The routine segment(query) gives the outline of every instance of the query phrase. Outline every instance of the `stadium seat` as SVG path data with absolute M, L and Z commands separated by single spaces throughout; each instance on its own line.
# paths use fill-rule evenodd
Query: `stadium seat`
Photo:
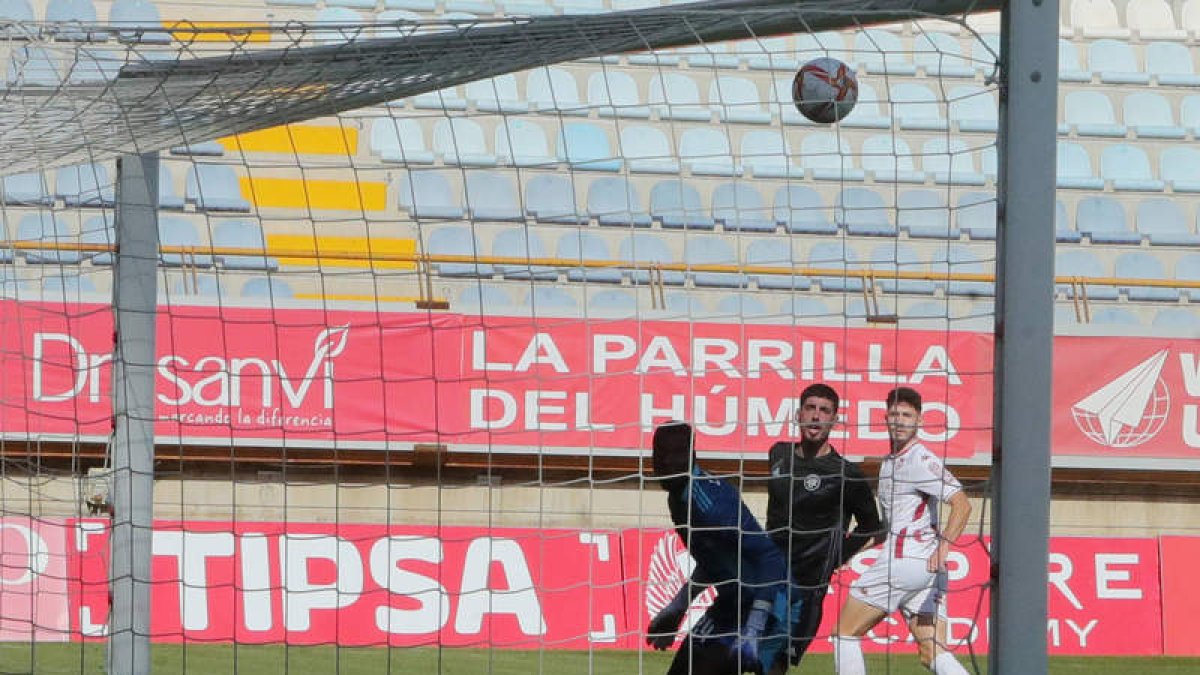
M 930 270 L 935 273 L 956 274 L 985 274 L 991 272 L 974 250 L 962 244 L 952 244 L 945 248 L 940 247 L 935 249 L 930 260 Z M 953 279 L 941 284 L 948 294 L 959 296 L 986 297 L 995 295 L 994 281 L 957 280 Z
M 1193 37 L 1200 35 L 1200 0 L 1185 0 L 1182 5 L 1180 20 L 1181 27 Z
M 727 238 L 717 235 L 702 235 L 688 237 L 685 242 L 684 251 L 684 261 L 690 266 L 720 265 L 738 267 L 737 255 Z M 746 274 L 735 272 L 692 271 L 690 275 L 695 286 L 702 287 L 745 288 L 747 284 Z
M 910 238 L 958 239 L 960 235 L 958 228 L 950 224 L 949 213 L 943 193 L 935 190 L 918 189 L 901 192 L 897 198 L 897 225 L 900 230 L 907 232 Z
M 1102 91 L 1070 91 L 1066 93 L 1064 107 L 1066 125 L 1074 127 L 1077 133 L 1082 136 L 1121 137 L 1126 136 L 1126 126 L 1117 123 L 1111 100 Z
M 418 28 L 414 23 L 421 21 L 421 14 L 405 9 L 388 9 L 376 15 L 372 36 L 378 38 L 404 38 L 414 34 Z M 428 3 L 429 8 L 422 11 L 433 13 L 433 0 L 404 0 L 415 4 Z M 368 2 L 371 0 L 351 0 L 355 1 Z M 326 2 L 329 6 L 337 3 Z M 373 8 L 375 3 L 371 3 Z
M 981 169 L 986 180 L 990 181 L 994 183 L 998 180 L 998 151 L 996 145 L 989 145 L 982 148 L 979 152 Z
M 833 316 L 833 312 L 823 300 L 809 296 L 793 296 L 786 297 L 780 310 L 786 317 L 790 317 L 800 322 L 804 319 L 819 319 Z
M 125 54 L 123 50 L 111 49 L 99 47 L 81 47 L 75 54 L 76 58 L 70 70 L 68 80 L 69 84 L 86 85 L 104 85 L 114 82 L 119 76 L 121 68 L 125 65 Z M 212 150 L 220 149 L 219 155 L 223 150 L 214 142 L 210 144 L 200 144 L 201 147 Z
M 588 110 L 580 102 L 578 85 L 573 74 L 568 70 L 558 67 L 544 67 L 532 70 L 529 74 L 526 84 L 527 99 L 535 111 L 587 116 Z
M 829 57 L 844 61 L 848 60 L 845 50 L 845 42 L 842 34 L 834 31 L 813 32 L 803 32 L 795 34 L 795 52 L 798 60 L 801 64 L 813 59 L 821 57 Z
M 111 6 L 109 19 L 110 23 L 125 30 L 119 31 L 120 38 L 125 41 L 155 44 L 169 44 L 172 39 L 170 34 L 164 30 L 161 16 L 154 2 L 147 0 L 114 0 Z
M 889 242 L 876 245 L 870 252 L 866 261 L 876 273 L 881 273 L 875 279 L 884 293 L 925 294 L 934 295 L 936 288 L 933 281 L 919 279 L 896 279 L 886 277 L 886 273 L 897 272 L 927 272 L 925 264 L 911 245 L 903 242 Z
M 928 174 L 932 174 L 936 183 L 952 185 L 984 185 L 987 179 L 976 170 L 973 155 L 962 138 L 947 138 L 941 135 L 927 140 L 922 147 L 922 168 Z
M 615 289 L 607 289 L 592 294 L 588 301 L 588 309 L 593 310 L 617 313 L 635 312 L 637 308 L 636 298 L 629 292 Z
M 610 147 L 608 136 L 603 128 L 595 124 L 584 122 L 571 122 L 563 125 L 558 137 L 557 156 L 559 160 L 569 162 L 573 168 L 598 171 L 619 171 L 622 164 L 620 157 L 615 157 Z
M 574 224 L 586 224 L 587 220 L 575 198 L 574 188 L 570 179 L 566 176 L 554 174 L 538 174 L 527 180 L 525 188 L 525 207 L 527 212 L 539 222 Z
M 625 161 L 631 172 L 660 174 L 667 173 L 679 173 L 680 166 L 671 147 L 669 138 L 662 130 L 654 126 L 641 124 L 621 125 L 620 142 Z
M 218 164 L 196 164 L 189 167 L 186 178 L 185 193 L 186 200 L 194 204 L 198 210 L 231 211 L 249 212 L 251 204 L 242 197 L 238 176 L 232 167 Z
M 1088 49 L 1089 70 L 1099 75 L 1100 81 L 1107 84 L 1149 84 L 1149 74 L 1139 67 L 1136 55 L 1131 45 L 1126 42 L 1109 39 L 1101 39 L 1090 43 Z
M 799 177 L 802 173 L 802 169 L 790 163 L 791 151 L 786 137 L 781 129 L 774 130 L 756 130 L 745 133 L 741 138 L 740 155 L 743 166 L 750 168 L 756 178 L 764 177 L 773 178 Z
M 1070 24 L 1079 34 L 1089 38 L 1102 37 L 1125 38 L 1129 36 L 1129 31 L 1121 25 L 1115 8 L 1111 0 L 1071 0 L 1069 12 Z
M 91 0 L 50 0 L 45 6 L 45 21 L 51 23 L 74 24 L 80 26 L 94 26 L 99 23 L 96 8 Z M 60 39 L 73 40 L 82 40 L 103 39 L 103 35 L 81 31 L 80 32 L 66 30 L 59 33 Z
M 653 76 L 649 85 L 649 103 L 662 119 L 669 119 L 685 121 L 709 121 L 712 116 L 711 110 L 701 105 L 698 85 L 692 78 L 685 74 L 677 72 L 666 72 Z
M 214 140 L 195 143 L 189 143 L 173 147 L 169 150 L 172 155 L 219 157 L 225 155 L 225 148 L 218 142 Z
M 836 222 L 846 230 L 847 234 L 861 236 L 896 236 L 896 227 L 889 219 L 890 208 L 885 204 L 882 194 L 874 189 L 851 187 L 842 189 L 837 198 L 834 213 Z
M 624 177 L 603 177 L 592 182 L 588 190 L 587 203 L 588 216 L 596 219 L 601 226 L 650 227 L 652 223 L 651 215 L 643 209 L 639 193 L 634 183 Z
M 838 134 L 827 132 L 806 133 L 801 141 L 799 166 L 807 171 L 811 171 L 813 178 L 820 180 L 851 181 L 861 181 L 865 179 L 865 172 L 854 167 L 853 154 L 848 139 Z
M 657 183 L 652 187 L 650 197 L 650 211 L 653 218 L 660 221 L 663 228 L 680 229 L 693 229 L 710 230 L 715 229 L 715 222 L 706 212 L 702 206 L 699 194 L 694 186 L 681 180 L 665 180 Z
M 1128 144 L 1106 145 L 1101 155 L 1101 178 L 1111 182 L 1113 189 L 1121 191 L 1162 191 L 1165 186 L 1164 182 L 1154 178 L 1149 160 L 1142 148 Z
M 550 257 L 536 228 L 518 227 L 502 229 L 494 236 L 492 246 L 492 255 L 497 258 L 542 259 Z M 525 263 L 496 263 L 495 270 L 507 279 L 546 281 L 557 281 L 558 273 L 554 267 Z
M 575 229 L 564 233 L 559 237 L 556 247 L 555 257 L 565 260 L 578 260 L 582 262 L 600 262 L 613 260 L 608 247 L 604 240 L 596 234 L 579 229 Z M 568 268 L 567 277 L 570 281 L 578 282 L 583 281 L 613 283 L 620 283 L 622 279 L 621 269 L 615 268 L 587 267 Z
M 945 300 L 925 300 L 911 303 L 901 306 L 901 310 L 898 314 L 900 319 L 906 322 L 915 321 L 923 325 L 934 322 L 944 324 L 949 321 L 949 302 Z
M 260 277 L 248 279 L 243 283 L 240 294 L 244 298 L 254 298 L 269 299 L 270 303 L 294 298 L 295 294 L 290 284 L 283 280 L 275 277 Z
M 975 68 L 964 59 L 961 45 L 955 37 L 942 32 L 922 32 L 914 38 L 914 61 L 928 76 L 971 77 L 975 76 Z
M 988 192 L 966 192 L 959 195 L 957 200 L 956 217 L 957 227 L 968 234 L 971 239 L 990 240 L 996 237 L 996 194 Z
M 803 63 L 797 56 L 794 48 L 787 37 L 758 37 L 739 41 L 736 45 L 736 50 L 751 70 L 775 70 L 791 72 L 797 71 Z
M 916 67 L 907 59 L 911 51 L 903 46 L 898 36 L 887 31 L 876 29 L 866 29 L 856 32 L 854 42 L 854 60 L 863 66 L 868 73 L 908 76 L 916 74 Z
M 1196 253 L 1190 253 L 1181 257 L 1176 261 L 1174 275 L 1176 280 L 1194 282 L 1200 282 L 1200 254 Z M 1200 300 L 1200 288 L 1190 288 L 1185 291 L 1189 298 L 1190 302 L 1194 303 Z
M 0 19 L 15 22 L 29 23 L 35 21 L 34 11 L 27 0 L 0 0 Z
M 484 112 L 515 113 L 526 112 L 529 108 L 529 103 L 520 97 L 515 76 L 509 73 L 489 78 L 469 82 L 466 86 L 466 99 L 474 102 L 477 109 Z
M 115 185 L 110 179 L 107 167 L 102 164 L 89 163 L 82 165 L 61 168 L 56 171 L 55 188 L 55 196 L 69 206 L 112 206 L 115 200 Z
M 29 205 L 50 205 L 53 201 L 44 172 L 30 172 L 4 176 L 2 182 L 2 195 L 3 203 L 10 206 Z
M 1123 102 L 1124 120 L 1127 126 L 1133 129 L 1139 138 L 1183 139 L 1186 135 L 1186 130 L 1175 123 L 1171 104 L 1160 94 L 1149 92 L 1135 92 L 1126 96 Z
M 711 80 L 708 93 L 708 99 L 710 106 L 722 121 L 752 124 L 770 124 L 772 115 L 762 107 L 763 98 L 758 91 L 757 86 L 748 78 L 729 76 L 719 76 Z
M 512 298 L 506 290 L 493 284 L 481 283 L 467 286 L 460 291 L 457 298 L 457 304 L 464 309 L 475 311 L 485 314 L 491 313 L 492 308 L 507 308 L 513 305 Z
M 71 243 L 73 237 L 66 222 L 49 211 L 39 211 L 34 213 L 27 213 L 19 219 L 15 240 L 23 242 L 42 242 L 53 245 Z M 83 256 L 77 251 L 46 249 L 25 249 L 19 253 L 29 264 L 78 264 Z
M 553 5 L 560 8 L 563 15 L 579 15 L 603 13 L 608 11 L 604 4 L 603 0 L 552 0 Z
M 747 247 L 745 257 L 746 265 L 750 267 L 772 267 L 793 268 L 796 264 L 790 240 L 771 237 L 755 238 Z M 796 275 L 774 274 L 756 274 L 751 276 L 760 289 L 785 290 L 808 290 L 811 286 L 811 281 L 806 277 Z
M 1192 231 L 1178 200 L 1169 198 L 1158 197 L 1143 200 L 1138 203 L 1136 211 L 1136 230 L 1142 235 L 1147 237 L 1152 245 L 1185 246 L 1192 246 L 1200 244 L 1200 237 Z
M 535 285 L 522 301 L 523 305 L 533 308 L 537 311 L 546 310 L 566 310 L 578 308 L 579 304 L 575 297 L 563 289 L 555 286 Z
M 93 216 L 84 221 L 81 228 L 80 239 L 81 244 L 91 244 L 109 246 L 114 246 L 116 242 L 116 236 L 114 224 L 114 215 L 109 211 L 104 211 L 101 215 Z M 93 265 L 113 265 L 113 254 L 108 252 L 88 252 L 81 255 L 85 258 L 89 259 Z M 0 262 L 11 262 L 11 253 L 7 251 L 0 251 Z
M 266 244 L 262 228 L 258 222 L 244 219 L 219 220 L 212 229 L 212 244 L 214 248 L 249 249 L 266 252 Z M 277 270 L 279 266 L 278 260 L 274 257 L 247 255 L 218 255 L 215 260 L 226 269 L 249 270 Z
M 1200 95 L 1193 95 L 1189 96 L 1185 96 L 1180 103 L 1180 124 L 1195 134 L 1200 134 Z
M 899 119 L 901 129 L 936 131 L 947 129 L 947 121 L 942 115 L 941 104 L 933 91 L 923 85 L 905 82 L 901 82 L 890 86 L 892 117 Z
M 6 82 L 9 87 L 60 87 L 70 70 L 73 60 L 69 56 L 52 54 L 47 48 L 39 47 L 16 46 L 11 49 L 8 61 Z
M 1114 244 L 1140 244 L 1141 235 L 1129 229 L 1124 208 L 1121 203 L 1109 197 L 1097 196 L 1089 196 L 1080 201 L 1077 209 L 1076 228 L 1082 235 L 1088 236 L 1093 243 Z
M 1186 145 L 1178 145 L 1164 149 L 1161 153 L 1159 160 L 1160 174 L 1161 178 L 1172 186 L 1173 191 L 1179 193 L 1193 193 L 1200 192 L 1200 151 Z
M 370 151 L 383 161 L 410 164 L 433 164 L 435 155 L 426 148 L 422 127 L 415 119 L 388 117 L 374 120 L 371 125 L 369 144 Z
M 76 273 L 69 275 L 56 275 L 44 277 L 41 282 L 42 299 L 49 301 L 61 300 L 70 302 L 84 294 L 95 294 L 99 292 L 94 280 Z
M 962 85 L 949 90 L 949 118 L 956 123 L 960 132 L 975 132 L 996 133 L 998 128 L 998 111 L 997 104 L 990 90 L 974 85 Z
M 639 96 L 636 82 L 629 73 L 615 70 L 603 70 L 592 73 L 588 80 L 588 106 L 597 109 L 597 113 L 602 117 L 622 117 L 642 119 L 650 118 L 650 110 L 645 101 Z
M 763 317 L 771 314 L 766 305 L 758 297 L 741 293 L 723 295 L 716 304 L 716 312 L 723 315 L 729 315 L 737 317 Z
M 542 126 L 531 120 L 518 117 L 505 117 L 497 123 L 495 131 L 495 144 L 497 159 L 503 164 L 521 167 L 551 166 L 557 161 L 550 153 L 546 136 Z
M 925 183 L 926 174 L 916 170 L 913 160 L 914 155 L 906 139 L 889 134 L 877 134 L 864 139 L 861 149 L 862 168 L 871 174 L 875 182 L 888 183 Z
M 465 172 L 465 186 L 466 206 L 472 218 L 478 221 L 498 221 L 523 222 L 525 218 L 522 208 L 518 201 L 520 193 L 518 185 L 505 173 L 490 171 L 475 170 Z
M 1200 330 L 1200 313 L 1196 312 L 1194 308 L 1181 308 L 1164 308 L 1157 311 L 1152 321 L 1152 326 L 1157 329 L 1186 330 L 1193 331 Z
M 473 120 L 462 117 L 442 118 L 435 123 L 433 133 L 433 150 L 446 164 L 481 167 L 492 167 L 497 165 L 497 157 L 488 150 L 483 131 L 480 125 Z
M 880 105 L 882 101 L 885 105 L 884 113 L 890 110 L 871 85 L 860 80 L 857 104 L 851 111 L 840 123 L 842 127 L 853 128 L 882 129 L 889 129 L 892 125 L 892 120 L 890 116 L 881 112 Z M 784 107 L 785 113 L 790 107 L 790 112 L 801 117 L 791 102 L 789 93 Z M 786 91 L 790 92 L 790 80 L 788 80 Z
M 459 219 L 464 217 L 465 213 L 461 203 L 461 194 L 452 188 L 446 176 L 452 172 L 420 170 L 408 172 L 398 186 L 398 203 L 415 219 Z
M 1128 309 L 1121 307 L 1102 306 L 1094 310 L 1091 315 L 1091 323 L 1098 325 L 1122 325 L 1135 326 L 1141 323 L 1137 315 Z
M 995 32 L 983 32 L 977 37 L 971 40 L 972 50 L 971 60 L 977 73 L 985 78 L 990 77 L 997 69 L 998 57 L 1000 53 L 1000 35 Z
M 821 241 L 813 244 L 808 257 L 808 267 L 813 269 L 842 270 L 849 272 L 856 272 L 862 269 L 858 262 L 858 252 L 848 244 L 848 241 Z M 863 288 L 863 278 L 859 274 L 849 276 L 822 276 L 816 277 L 821 289 L 825 291 L 848 292 L 861 292 Z
M 1088 82 L 1092 79 L 1091 72 L 1081 67 L 1078 50 L 1075 44 L 1065 39 L 1059 38 L 1058 43 L 1059 71 L 1059 81 L 1074 82 Z
M 185 271 L 181 278 L 176 279 L 166 292 L 168 296 L 167 303 L 176 304 L 187 301 L 189 297 L 202 297 L 213 298 L 221 294 L 222 290 L 228 289 L 230 282 L 222 283 L 214 273 L 207 273 L 193 274 Z
M 737 56 L 729 53 L 729 47 L 725 42 L 709 41 L 701 44 L 677 47 L 672 51 L 684 59 L 690 68 L 696 69 L 709 68 L 725 68 L 736 69 L 740 62 Z
M 158 198 L 159 208 L 164 209 L 183 209 L 185 204 L 184 198 L 176 190 L 175 180 L 167 162 L 159 162 Z
M 618 245 L 618 259 L 635 264 L 638 268 L 627 271 L 629 280 L 635 284 L 648 284 L 650 279 L 650 272 L 647 267 L 677 262 L 672 255 L 666 242 L 657 235 L 638 232 L 623 238 Z M 663 283 L 669 285 L 683 285 L 686 277 L 682 271 L 662 271 Z
M 700 127 L 686 129 L 679 139 L 679 156 L 692 173 L 698 175 L 737 176 L 743 171 L 733 158 L 727 133 L 719 128 Z
M 1159 257 L 1151 253 L 1138 251 L 1121 253 L 1114 261 L 1114 273 L 1117 278 L 1144 280 L 1168 280 L 1169 278 Z M 1178 289 L 1135 285 L 1119 287 L 1131 301 L 1178 302 L 1180 295 Z
M 1164 0 L 1130 0 L 1126 6 L 1126 17 L 1128 27 L 1137 35 L 1143 39 L 1185 39 L 1187 35 L 1186 31 L 1179 29 L 1176 25 L 1175 18 L 1170 5 Z
M 1065 243 L 1079 243 L 1082 239 L 1080 234 L 1073 227 L 1065 203 L 1060 199 L 1056 199 L 1055 206 L 1055 232 L 1056 242 Z
M 733 182 L 719 184 L 713 191 L 712 200 L 712 216 L 715 221 L 722 222 L 726 231 L 736 231 L 773 232 L 776 228 L 776 224 L 767 208 L 759 191 L 749 182 Z
M 773 199 L 774 218 L 776 222 L 782 224 L 787 232 L 794 234 L 836 234 L 839 228 L 832 218 L 831 211 L 817 191 L 808 186 L 792 184 L 778 188 Z
M 161 253 L 160 258 L 160 264 L 167 266 L 186 266 L 209 267 L 213 265 L 213 259 L 211 255 L 193 253 L 192 251 L 207 247 L 203 242 L 198 231 L 192 220 L 178 216 L 160 216 L 158 223 L 159 242 L 162 247 L 178 247 L 189 251 L 185 253 Z
M 448 226 L 435 229 L 429 234 L 426 242 L 425 251 L 432 256 L 444 255 L 465 256 L 477 259 L 481 254 L 481 249 L 473 232 L 469 228 L 460 226 Z M 493 265 L 471 262 L 437 262 L 434 266 L 439 275 L 455 277 L 461 276 L 472 277 L 491 277 L 494 273 Z
M 430 109 L 439 111 L 454 110 L 466 110 L 468 106 L 466 99 L 460 96 L 457 86 L 453 86 L 417 95 L 413 100 L 414 106 L 419 109 Z
M 1064 249 L 1060 248 L 1055 254 L 1055 275 L 1061 277 L 1103 278 L 1111 276 L 1103 263 L 1095 253 L 1086 249 L 1072 248 Z M 1088 297 L 1095 300 L 1115 300 L 1119 297 L 1116 287 L 1109 285 L 1088 285 L 1085 290 Z M 1060 285 L 1058 291 L 1065 294 L 1069 297 L 1074 293 L 1070 286 Z
M 1146 70 L 1160 85 L 1175 86 L 1200 86 L 1200 75 L 1195 73 L 1191 51 L 1182 44 L 1163 42 L 1153 42 L 1145 46 L 1146 62 Z

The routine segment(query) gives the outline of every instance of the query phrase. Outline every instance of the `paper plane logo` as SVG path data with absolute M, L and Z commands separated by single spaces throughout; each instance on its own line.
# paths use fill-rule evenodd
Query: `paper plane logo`
M 1170 408 L 1170 394 L 1161 374 L 1168 353 L 1163 349 L 1122 374 L 1076 403 L 1071 409 L 1076 425 L 1090 440 L 1109 448 L 1129 448 L 1141 445 L 1154 438 L 1165 424 Z

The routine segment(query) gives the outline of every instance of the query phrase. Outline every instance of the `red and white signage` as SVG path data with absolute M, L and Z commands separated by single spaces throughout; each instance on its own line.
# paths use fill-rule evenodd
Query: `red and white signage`
M 43 520 L 17 516 L 0 516 L 0 641 L 64 641 L 70 638 L 68 594 L 67 525 L 62 519 Z

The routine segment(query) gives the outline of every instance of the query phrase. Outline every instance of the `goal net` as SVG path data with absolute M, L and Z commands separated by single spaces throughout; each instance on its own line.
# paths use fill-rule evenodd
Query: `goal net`
M 646 647 L 646 626 L 693 570 L 648 462 L 653 427 L 674 418 L 695 424 L 700 465 L 736 484 L 751 512 L 766 525 L 767 448 L 798 436 L 799 392 L 816 381 L 831 384 L 843 400 L 831 443 L 873 477 L 887 449 L 884 397 L 897 385 L 916 387 L 925 399 L 922 442 L 965 483 L 977 508 L 950 559 L 949 647 L 964 661 L 986 649 L 985 466 L 990 459 L 999 24 L 995 14 L 937 16 L 934 3 L 596 2 L 592 0 L 387 2 L 112 4 L 112 19 L 0 16 L 8 68 L 1 103 L 3 374 L 0 551 L 0 657 L 11 671 L 80 672 L 112 667 L 113 603 L 113 524 L 128 516 L 114 507 L 113 388 L 138 386 L 114 371 L 114 294 L 119 295 L 118 157 L 157 157 L 157 303 L 154 342 L 154 487 L 149 600 L 121 625 L 153 643 L 156 670 L 319 672 L 359 668 L 400 672 L 662 672 L 671 659 Z M 858 72 L 858 106 L 839 125 L 811 124 L 790 99 L 795 70 L 818 55 L 842 59 Z M 871 549 L 834 577 L 811 651 L 820 659 L 850 583 L 880 552 Z M 871 658 L 915 658 L 906 627 L 884 622 L 863 643 Z M 789 490 L 804 490 L 833 476 L 797 476 Z M 697 597 L 685 631 L 711 602 L 712 591 Z

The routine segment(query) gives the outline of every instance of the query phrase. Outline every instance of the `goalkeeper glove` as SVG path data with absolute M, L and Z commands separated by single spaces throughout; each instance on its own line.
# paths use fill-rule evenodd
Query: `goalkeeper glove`
M 690 594 L 686 583 L 666 607 L 653 617 L 648 626 L 646 640 L 647 644 L 660 651 L 670 648 L 674 643 L 679 626 L 688 607 Z
M 762 665 L 759 658 L 758 642 L 766 627 L 771 607 L 771 603 L 764 600 L 756 600 L 742 628 L 739 639 L 735 645 L 735 651 L 734 656 L 739 659 L 740 665 L 739 673 L 751 672 L 758 673 L 762 671 Z

